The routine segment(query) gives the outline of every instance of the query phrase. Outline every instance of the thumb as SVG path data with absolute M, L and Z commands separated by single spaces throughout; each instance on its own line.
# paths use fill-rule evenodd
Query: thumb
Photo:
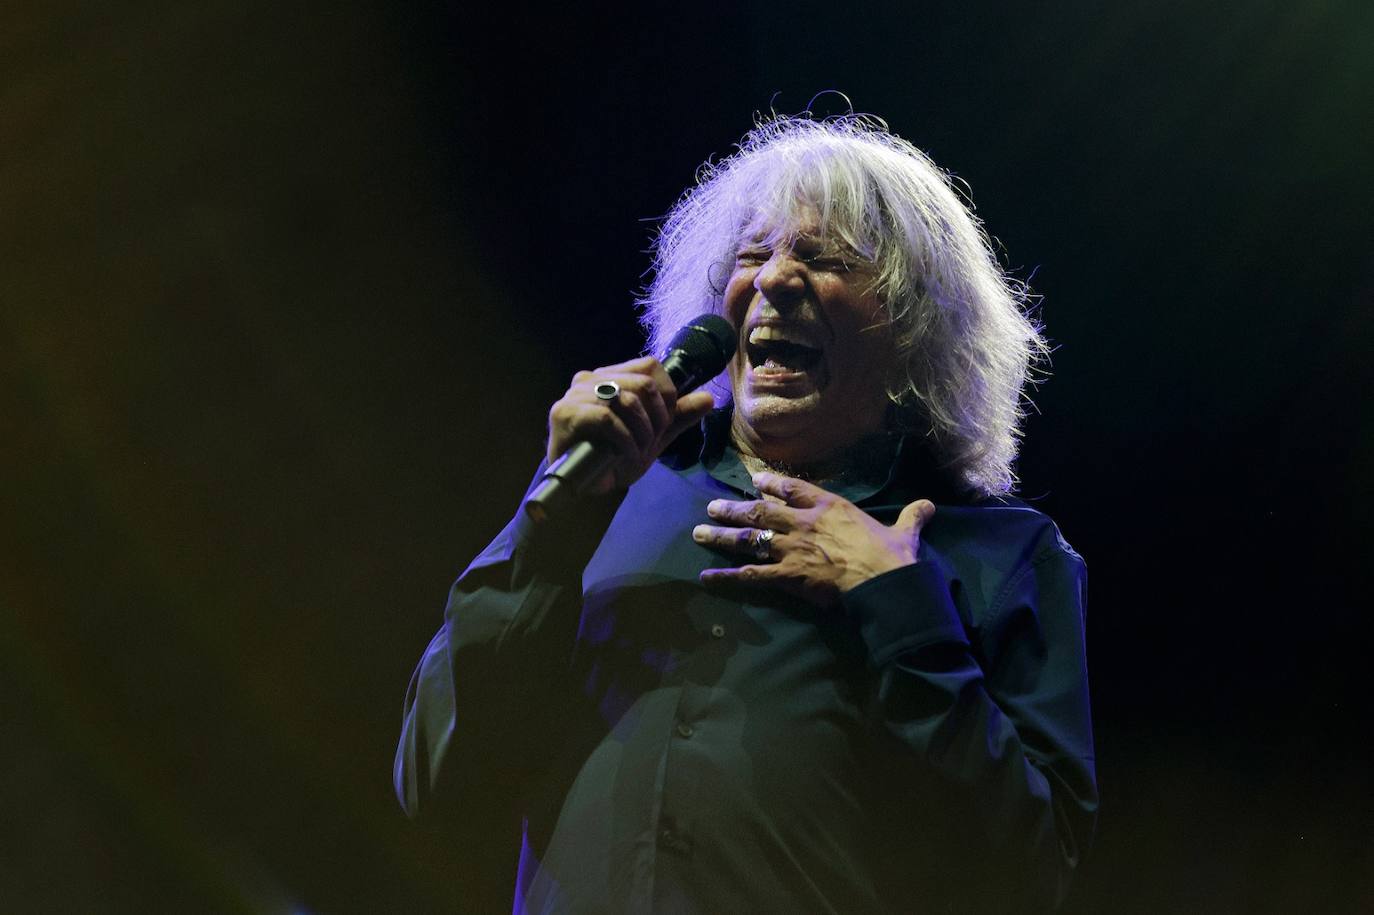
M 905 506 L 899 515 L 894 525 L 896 529 L 908 531 L 913 535 L 918 535 L 921 529 L 935 513 L 936 507 L 931 501 L 924 499 L 919 499 Z
M 677 400 L 673 419 L 663 438 L 664 443 L 670 442 L 686 429 L 695 425 L 714 408 L 714 396 L 708 391 L 697 391 L 683 396 Z

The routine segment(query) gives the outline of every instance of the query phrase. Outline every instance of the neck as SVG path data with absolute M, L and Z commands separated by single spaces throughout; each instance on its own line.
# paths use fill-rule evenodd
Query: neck
M 786 461 L 770 460 L 760 456 L 737 438 L 733 442 L 742 462 L 751 473 L 768 471 L 818 484 L 832 482 L 880 484 L 887 479 L 900 437 L 892 433 L 880 432 L 866 437 L 844 449 L 816 459 L 801 461 Z

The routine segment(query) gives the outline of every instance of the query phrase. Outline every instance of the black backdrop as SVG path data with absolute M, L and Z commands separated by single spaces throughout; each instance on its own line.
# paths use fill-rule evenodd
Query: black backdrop
M 391 797 L 390 766 L 405 680 L 439 619 L 448 583 L 508 517 L 539 454 L 544 413 L 575 368 L 627 358 L 642 346 L 630 304 L 651 227 L 708 155 L 726 153 L 758 109 L 801 110 L 818 90 L 838 87 L 965 179 L 1010 264 L 1044 296 L 1043 317 L 1058 348 L 1021 461 L 1024 494 L 1055 517 L 1091 567 L 1090 644 L 1103 807 L 1096 850 L 1070 904 L 1073 912 L 1349 912 L 1374 910 L 1367 589 L 1374 318 L 1374 8 L 1359 0 L 1020 4 L 766 5 L 660 10 L 637 6 L 482 12 L 441 3 L 57 0 L 5 9 L 0 24 L 0 864 L 0 907 L 7 911 L 447 911 L 462 902 L 437 851 L 408 828 Z

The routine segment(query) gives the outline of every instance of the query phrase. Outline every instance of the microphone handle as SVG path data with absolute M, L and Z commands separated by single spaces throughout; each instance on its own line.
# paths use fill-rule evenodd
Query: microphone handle
M 571 447 L 548 467 L 535 490 L 525 503 L 525 511 L 533 521 L 543 523 L 551 515 L 563 512 L 581 495 L 580 488 L 581 482 L 597 480 L 613 463 L 615 455 L 591 441 L 581 441 Z

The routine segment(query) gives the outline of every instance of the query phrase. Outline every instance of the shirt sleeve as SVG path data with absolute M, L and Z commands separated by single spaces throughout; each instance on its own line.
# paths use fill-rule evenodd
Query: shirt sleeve
M 845 609 L 856 619 L 875 674 L 875 713 L 879 730 L 894 747 L 896 756 L 921 769 L 911 781 L 935 777 L 938 789 L 932 793 L 965 842 L 960 884 L 981 897 L 971 907 L 978 911 L 1028 912 L 1051 909 L 1061 902 L 1091 836 L 1097 805 L 1084 642 L 1085 571 L 1081 558 L 1060 544 L 1042 550 L 1008 577 L 990 605 L 973 620 L 962 616 L 954 598 L 959 588 L 945 564 L 935 556 L 860 584 L 844 596 Z
M 580 619 L 583 569 L 597 548 L 620 502 L 619 496 L 588 501 L 581 512 L 535 525 L 521 512 L 457 580 L 451 589 L 443 624 L 417 665 L 406 694 L 401 737 L 394 765 L 394 784 L 400 804 L 413 819 L 429 814 L 436 805 L 465 820 L 496 798 L 514 799 L 537 761 L 541 723 L 557 716 L 554 705 L 569 691 L 563 687 Z

